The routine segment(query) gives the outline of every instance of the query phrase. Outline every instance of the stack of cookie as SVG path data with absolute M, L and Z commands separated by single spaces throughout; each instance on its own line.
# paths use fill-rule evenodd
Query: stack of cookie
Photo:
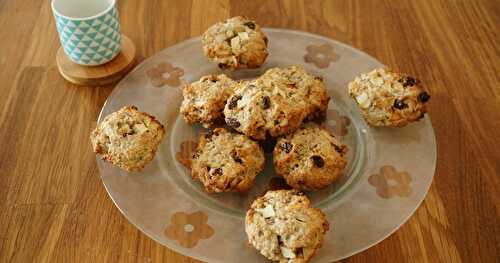
M 270 140 L 275 142 L 272 158 L 275 170 L 293 190 L 269 191 L 254 201 L 246 215 L 245 227 L 250 243 L 268 259 L 281 262 L 307 262 L 321 245 L 323 237 L 329 226 L 325 216 L 320 210 L 312 207 L 308 198 L 301 191 L 312 191 L 322 189 L 330 185 L 340 177 L 347 164 L 347 146 L 328 131 L 315 124 L 324 118 L 330 98 L 322 78 L 313 76 L 300 66 L 291 66 L 284 68 L 271 68 L 255 80 L 234 81 L 223 74 L 207 75 L 184 87 L 180 113 L 188 124 L 198 123 L 211 130 L 200 137 L 196 150 L 191 159 L 191 177 L 201 182 L 207 192 L 212 193 L 249 191 L 264 166 L 265 156 L 259 142 Z M 354 79 L 348 86 L 348 92 L 356 102 L 367 123 L 373 126 L 385 126 L 402 127 L 423 117 L 426 111 L 426 102 L 431 98 L 417 79 L 385 69 L 376 69 Z M 163 126 L 147 113 L 139 112 L 136 107 L 128 106 L 106 117 L 90 135 L 94 151 L 104 159 L 127 171 L 139 171 L 152 160 L 165 134 Z M 235 17 L 213 25 L 202 36 L 204 54 L 222 69 L 258 68 L 266 61 L 268 40 L 256 22 L 243 17 Z

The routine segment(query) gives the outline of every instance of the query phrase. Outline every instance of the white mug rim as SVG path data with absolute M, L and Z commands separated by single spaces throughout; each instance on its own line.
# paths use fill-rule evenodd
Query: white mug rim
M 63 15 L 59 12 L 57 10 L 54 5 L 54 2 L 59 0 L 52 0 L 51 3 L 51 8 L 54 13 L 56 15 L 69 20 L 75 21 L 79 21 L 90 20 L 95 19 L 104 15 L 114 8 L 116 3 L 116 0 L 109 0 L 110 2 L 109 6 L 104 10 L 94 15 L 80 18 L 67 16 Z

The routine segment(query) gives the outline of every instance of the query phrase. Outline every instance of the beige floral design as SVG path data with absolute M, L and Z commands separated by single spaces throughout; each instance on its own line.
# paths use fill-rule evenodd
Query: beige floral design
M 190 169 L 191 165 L 191 160 L 193 156 L 197 149 L 197 141 L 196 143 L 197 138 L 192 138 L 194 139 L 183 141 L 180 145 L 179 150 L 176 154 L 176 160 L 179 162 L 188 169 Z M 194 137 L 204 136 L 204 135 L 209 133 L 209 131 L 205 130 L 200 130 L 197 136 Z
M 338 136 L 344 136 L 348 134 L 348 126 L 349 128 L 351 122 L 349 118 L 344 115 L 342 115 L 336 110 L 331 109 L 327 111 L 327 120 L 323 123 L 324 127 L 335 135 Z M 331 123 L 333 122 L 334 124 Z
M 189 140 L 181 142 L 179 151 L 176 154 L 176 158 L 178 162 L 179 162 L 188 169 L 190 169 L 191 165 L 191 159 L 192 155 L 196 152 L 197 147 L 197 143 L 192 140 Z
M 304 57 L 305 62 L 309 63 L 313 63 L 315 65 L 319 68 L 325 68 L 329 67 L 330 63 L 339 60 L 339 55 L 334 52 L 333 46 L 326 44 L 322 44 L 320 45 L 310 45 L 306 47 L 307 53 Z
M 154 87 L 161 87 L 165 85 L 172 87 L 178 87 L 181 83 L 181 78 L 184 74 L 183 68 L 175 67 L 167 62 L 163 62 L 148 70 L 146 73 Z
M 211 226 L 207 224 L 208 218 L 206 213 L 198 211 L 193 213 L 189 214 L 182 212 L 177 212 L 171 217 L 169 226 L 165 230 L 165 235 L 169 238 L 177 241 L 183 246 L 187 248 L 191 248 L 195 246 L 200 239 L 208 239 L 214 234 L 214 230 Z
M 412 180 L 410 176 L 407 172 L 400 172 L 396 171 L 395 167 L 389 165 L 381 166 L 379 173 L 371 175 L 368 179 L 369 184 L 375 187 L 377 194 L 381 197 L 386 199 L 391 198 L 395 196 L 404 197 L 408 197 L 411 193 L 411 188 L 410 184 Z

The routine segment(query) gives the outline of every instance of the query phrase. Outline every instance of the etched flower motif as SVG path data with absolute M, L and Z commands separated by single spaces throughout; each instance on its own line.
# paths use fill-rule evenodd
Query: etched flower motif
M 310 45 L 306 47 L 307 53 L 304 57 L 305 62 L 309 63 L 313 63 L 315 65 L 319 68 L 325 68 L 329 67 L 330 63 L 339 60 L 339 55 L 334 52 L 333 46 L 326 44 L 322 44 L 320 45 Z
M 351 122 L 349 118 L 346 116 L 339 113 L 339 111 L 331 109 L 327 111 L 327 120 L 323 123 L 324 127 L 335 135 L 338 136 L 344 136 L 348 134 L 348 126 L 349 128 Z
M 182 68 L 172 66 L 169 62 L 163 62 L 148 70 L 146 73 L 154 87 L 161 87 L 165 85 L 173 87 L 178 87 L 181 83 L 180 77 L 184 75 L 184 72 Z
M 411 193 L 411 186 L 410 184 L 412 180 L 410 176 L 407 172 L 400 172 L 396 171 L 395 167 L 389 165 L 381 166 L 379 173 L 371 175 L 368 179 L 369 184 L 375 187 L 377 194 L 381 197 L 386 199 L 391 198 L 395 196 L 404 197 L 408 197 Z
M 182 212 L 177 212 L 171 217 L 169 226 L 165 230 L 165 234 L 169 239 L 177 240 L 179 244 L 187 248 L 191 248 L 195 246 L 200 239 L 208 239 L 214 234 L 214 230 L 211 226 L 207 224 L 208 219 L 208 215 L 200 211 L 198 211 L 193 213 L 189 214 Z
M 197 147 L 197 143 L 192 140 L 188 140 L 186 141 L 181 142 L 179 151 L 176 154 L 176 160 L 179 162 L 188 169 L 190 169 L 191 165 L 191 160 L 192 156 L 196 151 Z

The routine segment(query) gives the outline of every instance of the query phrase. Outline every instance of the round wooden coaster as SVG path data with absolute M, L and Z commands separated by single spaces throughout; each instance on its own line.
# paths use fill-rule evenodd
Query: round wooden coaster
M 112 60 L 102 65 L 94 66 L 84 66 L 77 64 L 70 60 L 61 47 L 58 51 L 56 56 L 56 60 L 59 71 L 64 78 L 70 82 L 78 85 L 97 86 L 109 84 L 119 80 L 132 69 L 135 63 L 136 55 L 136 48 L 132 41 L 124 35 L 122 35 L 122 48 L 120 53 Z

